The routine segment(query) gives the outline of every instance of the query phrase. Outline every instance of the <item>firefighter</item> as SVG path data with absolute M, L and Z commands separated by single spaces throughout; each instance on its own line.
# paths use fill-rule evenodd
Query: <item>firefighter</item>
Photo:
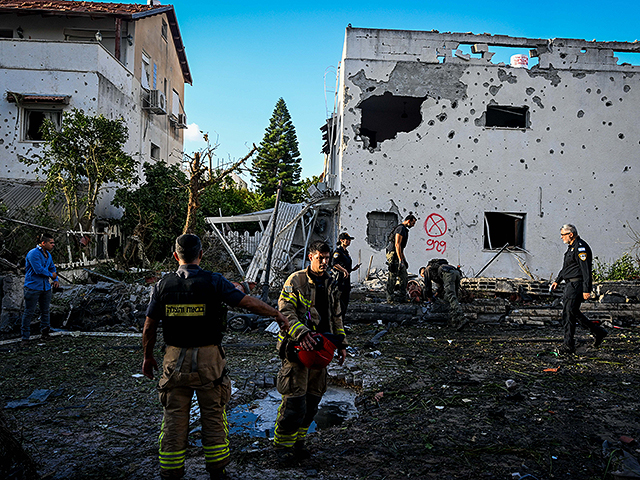
M 345 334 L 340 309 L 340 292 L 335 281 L 327 272 L 332 252 L 327 242 L 317 241 L 310 244 L 309 253 L 310 267 L 291 274 L 285 283 L 278 302 L 278 308 L 290 322 L 289 332 L 281 332 L 278 338 L 277 346 L 282 362 L 277 379 L 277 388 L 282 397 L 282 401 L 278 411 L 274 435 L 274 443 L 278 463 L 282 465 L 309 458 L 311 452 L 304 446 L 307 432 L 318 410 L 318 406 L 327 388 L 327 362 L 316 363 L 312 360 L 303 364 L 295 354 L 295 347 L 307 352 L 314 351 L 319 347 L 324 347 L 315 336 L 315 332 L 333 335 L 338 352 L 339 364 L 342 365 L 346 356 L 346 347 Z M 323 356 L 323 352 L 318 349 L 318 356 Z
M 143 333 L 144 359 L 141 372 L 151 379 L 158 366 L 153 354 L 159 323 L 162 319 L 163 338 L 166 344 L 162 375 L 158 387 L 164 414 L 159 442 L 159 455 L 162 479 L 178 479 L 184 476 L 191 401 L 195 390 L 201 413 L 202 441 L 207 469 L 212 479 L 228 479 L 224 468 L 230 461 L 225 406 L 230 399 L 231 386 L 226 367 L 225 354 L 221 345 L 226 319 L 226 305 L 244 308 L 261 315 L 274 317 L 284 331 L 288 328 L 288 320 L 279 312 L 265 303 L 240 291 L 220 274 L 204 270 L 199 267 L 203 253 L 200 239 L 194 235 L 186 234 L 176 238 L 174 256 L 179 264 L 177 271 L 164 276 L 154 287 L 148 308 Z

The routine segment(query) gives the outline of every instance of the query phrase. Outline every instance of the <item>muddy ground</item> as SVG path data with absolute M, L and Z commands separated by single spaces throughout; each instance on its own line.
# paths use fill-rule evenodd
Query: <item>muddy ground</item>
M 270 443 L 266 438 L 231 436 L 232 464 L 228 470 L 234 479 L 496 479 L 518 479 L 517 473 L 528 479 L 612 480 L 616 456 L 603 456 L 603 442 L 639 457 L 640 424 L 640 328 L 614 329 L 601 348 L 594 350 L 581 346 L 577 355 L 562 359 L 551 352 L 561 342 L 558 327 L 519 327 L 499 325 L 473 325 L 458 334 L 440 324 L 416 320 L 390 328 L 376 346 L 366 343 L 385 326 L 377 324 L 351 324 L 347 330 L 353 350 L 344 371 L 362 379 L 364 387 L 357 387 L 359 417 L 309 435 L 309 443 L 315 457 L 289 469 L 276 468 Z M 141 367 L 140 337 L 118 337 L 56 335 L 45 343 L 22 348 L 15 344 L 0 345 L 0 405 L 29 396 L 36 388 L 55 391 L 42 406 L 2 410 L 10 427 L 37 464 L 41 477 L 49 479 L 158 479 L 157 442 L 161 412 L 153 380 L 135 377 Z M 236 389 L 232 405 L 263 397 L 278 367 L 272 335 L 258 330 L 225 337 L 229 365 Z M 201 449 L 193 446 L 188 452 L 186 479 L 207 479 Z M 512 390 L 507 389 L 506 380 L 516 382 Z

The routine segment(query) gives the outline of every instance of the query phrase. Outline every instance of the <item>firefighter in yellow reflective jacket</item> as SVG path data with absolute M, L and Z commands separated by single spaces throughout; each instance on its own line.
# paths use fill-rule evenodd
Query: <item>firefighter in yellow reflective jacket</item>
M 162 479 L 178 479 L 183 477 L 189 427 L 189 416 L 192 397 L 196 393 L 201 415 L 202 441 L 207 469 L 212 479 L 227 479 L 224 467 L 229 463 L 228 429 L 225 407 L 230 398 L 231 388 L 226 369 L 225 355 L 221 345 L 226 318 L 226 309 L 222 304 L 241 307 L 262 315 L 273 316 L 283 329 L 288 328 L 288 321 L 280 312 L 257 299 L 241 292 L 220 274 L 202 270 L 199 266 L 203 254 L 200 239 L 194 235 L 182 235 L 176 239 L 174 256 L 179 263 L 178 271 L 165 276 L 153 289 L 143 333 L 144 359 L 142 369 L 144 375 L 152 379 L 158 366 L 153 355 L 159 321 L 162 320 L 163 337 L 167 346 L 163 364 L 163 375 L 159 382 L 160 401 L 165 409 L 160 438 L 159 454 Z
M 313 332 L 330 334 L 337 347 L 339 364 L 342 365 L 346 356 L 346 340 L 340 308 L 340 292 L 336 282 L 327 272 L 330 261 L 330 247 L 324 241 L 312 242 L 309 248 L 310 266 L 306 269 L 295 272 L 286 281 L 279 299 L 278 308 L 288 320 L 290 325 L 289 331 L 280 333 L 277 346 L 282 362 L 277 381 L 277 387 L 282 396 L 282 402 L 278 411 L 274 436 L 277 459 L 280 464 L 287 464 L 307 458 L 311 455 L 304 445 L 307 432 L 318 410 L 318 406 L 327 388 L 327 367 L 317 369 L 305 367 L 296 357 L 295 348 L 310 351 L 315 350 L 317 343 L 312 336 Z

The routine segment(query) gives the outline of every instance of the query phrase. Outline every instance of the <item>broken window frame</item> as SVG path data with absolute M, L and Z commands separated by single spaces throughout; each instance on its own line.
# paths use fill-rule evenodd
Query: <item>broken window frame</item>
M 151 141 L 149 153 L 151 159 L 157 161 L 161 160 L 161 151 L 160 146 L 159 146 L 152 142 Z
M 490 211 L 484 213 L 483 220 L 483 250 L 494 251 L 502 249 L 505 245 L 505 240 L 508 244 L 507 249 L 512 250 L 525 250 L 525 229 L 526 213 L 516 212 L 502 212 Z M 496 222 L 509 220 L 507 219 L 512 219 L 512 225 L 496 225 Z M 514 228 L 513 233 L 504 232 L 508 228 Z M 503 230 L 497 233 L 497 229 Z
M 40 129 L 46 118 L 54 122 L 57 131 L 61 129 L 63 108 L 51 108 L 41 107 L 37 108 L 27 107 L 23 107 L 21 111 L 22 115 L 21 125 L 22 129 L 20 137 L 23 142 L 44 142 Z M 33 135 L 32 124 L 33 119 L 31 115 L 36 113 L 40 114 L 44 114 L 42 118 L 38 123 L 37 129 L 34 136 L 29 135 Z
M 149 91 L 151 88 L 150 84 L 151 78 L 150 70 L 151 60 L 150 56 L 143 52 L 141 62 L 141 75 L 140 79 L 141 85 L 145 90 Z
M 485 128 L 494 128 L 514 130 L 521 130 L 530 128 L 530 119 L 529 115 L 530 111 L 528 106 L 501 105 L 493 104 L 487 106 L 485 113 Z M 508 123 L 514 122 L 516 120 L 522 120 L 522 123 L 515 125 L 509 125 Z M 508 119 L 502 122 L 498 122 L 498 118 Z M 497 113 L 489 113 L 493 111 Z
M 162 20 L 161 33 L 162 38 L 166 41 L 167 41 L 168 35 L 168 25 L 166 21 Z

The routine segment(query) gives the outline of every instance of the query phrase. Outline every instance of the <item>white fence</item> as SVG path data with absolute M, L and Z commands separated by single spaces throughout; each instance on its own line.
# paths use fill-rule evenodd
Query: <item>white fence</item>
M 235 231 L 225 232 L 224 236 L 231 247 L 236 254 L 244 253 L 250 255 L 254 255 L 262 238 L 263 233 L 259 231 L 256 232 L 252 235 L 246 231 L 242 233 Z

